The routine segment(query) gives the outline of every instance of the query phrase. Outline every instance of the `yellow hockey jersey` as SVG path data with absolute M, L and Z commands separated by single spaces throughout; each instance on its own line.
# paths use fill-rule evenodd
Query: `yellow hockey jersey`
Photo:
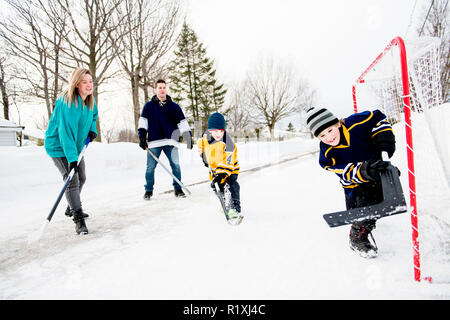
M 224 135 L 221 141 L 216 141 L 212 136 L 210 132 L 206 131 L 201 139 L 198 140 L 197 144 L 200 154 L 204 153 L 207 161 L 212 170 L 214 175 L 224 173 L 228 176 L 232 174 L 239 174 L 239 165 L 237 157 L 237 148 L 229 134 L 225 131 Z M 212 179 L 211 174 L 209 179 Z

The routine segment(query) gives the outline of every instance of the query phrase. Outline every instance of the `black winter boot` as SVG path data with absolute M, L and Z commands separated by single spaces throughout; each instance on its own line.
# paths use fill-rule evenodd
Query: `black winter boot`
M 351 228 L 350 233 L 350 248 L 356 252 L 361 256 L 365 258 L 373 258 L 377 256 L 378 249 L 376 245 L 375 241 L 371 232 L 375 227 L 375 220 L 369 220 L 358 223 L 354 223 Z M 374 243 L 374 245 L 370 242 L 368 236 L 370 235 Z
M 65 213 L 66 216 L 68 217 L 72 217 L 73 215 L 69 206 L 67 206 Z M 89 217 L 89 215 L 88 214 L 83 212 L 83 216 L 85 219 Z
M 175 190 L 174 191 L 175 197 L 178 197 L 185 198 L 186 196 L 182 189 L 177 189 Z
M 153 191 L 146 191 L 143 197 L 144 200 L 150 200 L 153 195 Z
M 88 230 L 85 223 L 83 215 L 82 209 L 77 209 L 79 210 L 72 210 L 73 220 L 75 224 L 75 230 L 77 233 L 78 234 L 88 234 Z

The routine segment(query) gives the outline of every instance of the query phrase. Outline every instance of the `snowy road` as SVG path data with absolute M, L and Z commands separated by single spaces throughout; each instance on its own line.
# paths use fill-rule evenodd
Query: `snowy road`
M 192 196 L 184 199 L 174 198 L 173 194 L 165 194 L 163 187 L 150 202 L 142 201 L 142 186 L 131 178 L 120 180 L 120 187 L 111 182 L 121 179 L 115 173 L 126 171 L 88 172 L 88 182 L 83 192 L 87 210 L 92 216 L 86 221 L 90 232 L 87 236 L 75 236 L 73 224 L 60 210 L 39 243 L 27 247 L 27 236 L 46 215 L 23 219 L 20 224 L 11 222 L 9 232 L 4 232 L 1 239 L 0 270 L 0 298 L 5 299 L 397 299 L 450 298 L 450 284 L 436 285 L 418 284 L 413 281 L 409 216 L 404 214 L 380 220 L 374 233 L 379 249 L 379 258 L 366 260 L 356 256 L 348 247 L 348 227 L 329 229 L 322 217 L 323 213 L 344 209 L 343 194 L 336 178 L 318 167 L 316 154 L 304 157 L 260 170 L 242 173 L 240 177 L 242 208 L 245 218 L 240 226 L 229 226 L 221 212 L 219 203 L 207 183 L 190 186 Z M 45 200 L 35 204 L 44 213 L 53 196 L 47 195 Z M 35 186 L 36 193 L 49 194 L 47 184 L 43 187 Z M 167 180 L 166 173 L 159 169 L 161 180 Z M 29 208 L 33 205 L 22 201 L 22 208 Z M 196 170 L 204 171 L 200 163 Z M 186 181 L 192 181 L 186 173 Z M 94 161 L 92 167 L 98 169 Z

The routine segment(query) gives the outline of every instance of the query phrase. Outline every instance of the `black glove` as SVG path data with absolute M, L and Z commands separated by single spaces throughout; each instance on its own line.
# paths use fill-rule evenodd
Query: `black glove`
M 203 162 L 205 166 L 205 167 L 209 168 L 209 165 L 207 161 L 206 156 L 203 151 L 200 155 L 200 158 L 201 156 Z
M 361 166 L 360 171 L 362 177 L 366 180 L 373 181 L 377 180 L 380 176 L 380 172 L 385 171 L 388 166 L 390 165 L 390 161 L 376 160 L 370 160 L 368 161 L 364 161 Z
M 97 135 L 94 131 L 89 131 L 88 136 L 89 140 L 90 139 L 89 141 L 91 142 L 96 139 Z
M 69 173 L 72 169 L 76 172 L 74 173 L 78 173 L 78 162 L 76 161 L 72 162 L 70 162 L 69 167 Z
M 139 145 L 143 150 L 147 150 L 148 146 L 147 139 L 147 130 L 143 129 L 138 129 L 138 135 L 140 140 Z
M 377 150 L 379 153 L 380 151 L 380 156 L 383 151 L 387 151 L 389 158 L 391 158 L 395 151 L 395 138 L 394 134 L 390 131 L 385 131 L 377 134 L 373 139 L 373 144 Z
M 147 150 L 148 148 L 148 144 L 146 140 L 145 141 L 145 137 L 144 139 L 140 139 L 140 141 L 139 145 L 143 150 Z
M 215 188 L 215 183 L 218 183 L 220 188 L 224 185 L 225 181 L 222 183 L 221 183 L 224 178 L 227 178 L 227 174 L 225 173 L 218 173 L 213 179 L 211 183 L 211 186 L 214 190 Z

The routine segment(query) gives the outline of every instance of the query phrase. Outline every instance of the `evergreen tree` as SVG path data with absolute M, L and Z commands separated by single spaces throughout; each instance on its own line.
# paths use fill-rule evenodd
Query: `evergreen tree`
M 292 132 L 294 132 L 294 127 L 292 123 L 290 121 L 288 125 L 287 131 Z
M 177 48 L 174 53 L 175 57 L 170 66 L 170 86 L 174 101 L 180 104 L 186 110 L 187 118 L 194 121 L 201 120 L 204 127 L 210 114 L 220 109 L 223 105 L 226 92 L 223 84 L 219 84 L 216 78 L 216 71 L 214 68 L 214 62 L 206 56 L 206 50 L 193 30 L 184 22 Z

